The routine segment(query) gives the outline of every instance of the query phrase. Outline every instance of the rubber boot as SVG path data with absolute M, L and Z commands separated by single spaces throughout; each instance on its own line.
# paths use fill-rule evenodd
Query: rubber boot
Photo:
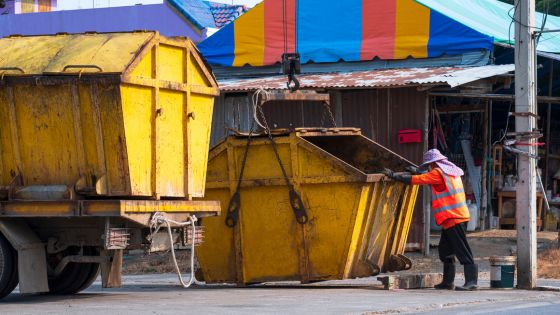
M 443 278 L 442 282 L 434 286 L 435 289 L 443 290 L 445 289 L 449 290 L 453 290 L 455 287 L 454 282 L 456 270 L 455 263 L 444 263 L 444 267 Z
M 461 291 L 468 291 L 477 290 L 478 288 L 477 284 L 478 276 L 478 266 L 475 264 L 470 264 L 468 265 L 464 265 L 465 283 L 463 286 L 457 287 L 456 286 L 456 290 Z

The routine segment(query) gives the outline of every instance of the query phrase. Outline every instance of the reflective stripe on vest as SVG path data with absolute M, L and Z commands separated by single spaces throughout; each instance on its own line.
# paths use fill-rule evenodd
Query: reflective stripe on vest
M 436 191 L 434 186 L 432 186 L 432 209 L 437 224 L 440 225 L 447 219 L 467 219 L 471 216 L 469 214 L 463 187 L 462 182 L 460 178 L 453 178 L 453 180 L 446 174 L 439 169 L 436 169 L 443 177 L 445 181 L 445 190 L 440 192 Z
M 435 210 L 434 213 L 436 214 L 441 212 L 450 210 L 458 208 L 465 206 L 465 207 L 467 206 L 466 202 L 458 202 L 460 203 L 453 204 L 446 206 L 441 207 Z

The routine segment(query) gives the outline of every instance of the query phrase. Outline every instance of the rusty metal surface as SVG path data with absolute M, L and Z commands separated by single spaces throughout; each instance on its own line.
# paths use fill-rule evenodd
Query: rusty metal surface
M 3 57 L 0 61 L 0 72 L 3 76 L 49 74 L 60 74 L 83 73 L 91 74 L 104 73 L 121 73 L 125 71 L 130 63 L 145 44 L 155 36 L 156 32 L 130 32 L 128 33 L 105 33 L 44 36 L 7 37 L 0 40 L 0 53 Z
M 263 94 L 263 102 L 270 101 L 315 101 L 330 102 L 330 95 L 323 93 L 317 93 L 313 91 L 299 91 L 295 92 L 281 91 L 274 91 Z
M 498 66 L 491 65 L 487 66 L 467 68 L 455 67 L 416 68 L 361 71 L 302 75 L 298 77 L 302 89 L 309 88 L 361 88 L 384 87 L 398 87 L 424 85 L 447 85 L 452 87 L 490 77 L 507 73 L 513 70 L 511 65 Z M 286 76 L 270 76 L 263 78 L 224 80 L 219 82 L 222 91 L 252 91 L 260 88 L 286 90 Z

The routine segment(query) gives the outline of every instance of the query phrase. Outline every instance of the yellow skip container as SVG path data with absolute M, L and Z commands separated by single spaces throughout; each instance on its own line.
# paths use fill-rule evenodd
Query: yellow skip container
M 210 130 L 214 96 L 218 94 L 217 84 L 191 41 L 184 38 L 166 38 L 155 32 L 133 32 L 129 33 L 113 33 L 61 34 L 53 36 L 16 36 L 0 39 L 0 141 L 0 187 L 6 188 L 0 196 L 6 198 L 7 186 L 63 185 L 74 188 L 77 193 L 90 196 L 159 198 L 163 197 L 186 198 L 203 196 L 204 190 Z
M 274 137 L 281 162 L 289 181 L 285 180 L 270 141 L 267 137 L 253 136 L 250 142 L 240 187 L 237 213 L 226 218 L 235 203 L 229 200 L 235 194 L 248 140 L 246 135 L 231 136 L 210 150 L 205 199 L 220 201 L 224 208 L 221 216 L 201 219 L 205 230 L 205 241 L 198 252 L 202 275 L 208 283 L 236 283 L 241 285 L 271 281 L 299 280 L 304 283 L 312 281 L 340 279 L 371 276 L 383 271 L 392 271 L 410 268 L 410 260 L 403 256 L 417 194 L 418 188 L 389 180 L 379 172 L 385 167 L 400 171 L 412 163 L 363 136 L 358 129 L 299 129 L 294 132 L 275 132 Z M 289 184 L 302 198 L 306 220 L 300 220 L 302 208 L 295 212 L 290 201 Z

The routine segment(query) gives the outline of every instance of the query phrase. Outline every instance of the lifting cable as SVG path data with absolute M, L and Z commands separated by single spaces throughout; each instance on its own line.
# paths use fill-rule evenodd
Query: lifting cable
M 177 274 L 180 283 L 183 288 L 189 288 L 193 283 L 197 283 L 194 267 L 195 253 L 196 225 L 197 219 L 195 215 L 191 215 L 188 221 L 180 222 L 166 218 L 164 213 L 160 212 L 155 212 L 150 221 L 150 234 L 149 238 L 153 240 L 153 236 L 157 233 L 164 224 L 166 225 L 170 242 L 170 248 L 175 270 Z M 190 276 L 189 282 L 185 283 L 182 277 L 175 253 L 171 224 L 174 224 L 180 227 L 184 227 L 190 225 L 192 229 L 191 242 Z

